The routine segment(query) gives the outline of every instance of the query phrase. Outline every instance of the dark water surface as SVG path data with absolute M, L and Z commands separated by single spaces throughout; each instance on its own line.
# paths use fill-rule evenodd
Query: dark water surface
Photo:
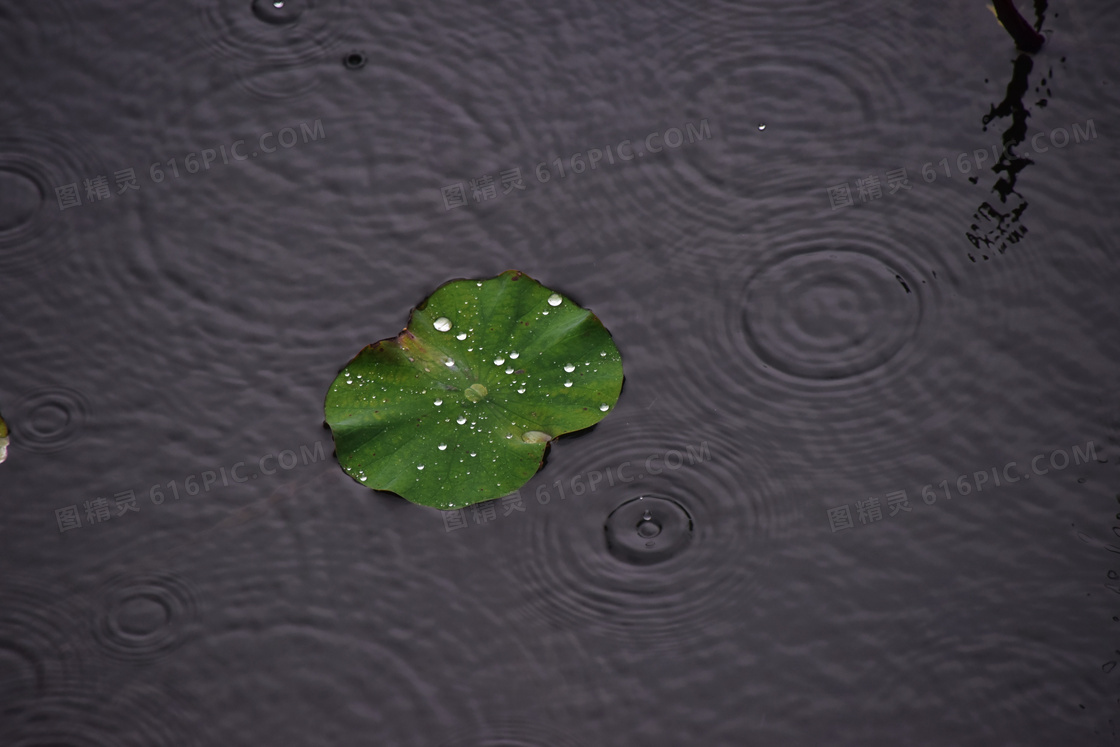
M 1088 745 L 1120 742 L 1120 317 L 1116 187 L 1120 17 L 1112 3 L 1049 3 L 1041 24 L 1048 46 L 1022 57 L 982 1 L 933 4 L 819 2 L 377 5 L 327 0 L 93 4 L 53 0 L 0 8 L 0 408 L 13 433 L 0 472 L 0 746 L 389 745 L 492 747 L 635 745 Z M 339 470 L 323 420 L 323 396 L 336 373 L 363 345 L 398 333 L 413 306 L 450 278 L 491 276 L 515 267 L 595 311 L 615 337 L 627 375 L 618 408 L 590 432 L 559 440 L 521 498 L 449 515 L 360 487 Z

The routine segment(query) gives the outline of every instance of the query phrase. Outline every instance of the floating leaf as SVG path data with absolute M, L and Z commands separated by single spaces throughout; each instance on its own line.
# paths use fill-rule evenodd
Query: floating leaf
M 340 372 L 326 395 L 325 415 L 334 437 L 339 462 L 349 475 L 367 487 L 394 492 L 415 503 L 450 510 L 502 496 L 519 488 L 539 470 L 549 442 L 561 434 L 588 428 L 603 419 L 616 403 L 624 380 L 620 355 L 608 332 L 596 316 L 518 271 L 509 270 L 490 280 L 454 280 L 444 284 L 414 310 L 402 334 L 366 347 Z

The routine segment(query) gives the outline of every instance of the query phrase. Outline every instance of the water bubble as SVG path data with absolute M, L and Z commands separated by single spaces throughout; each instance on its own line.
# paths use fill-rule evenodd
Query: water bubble
M 446 332 L 450 330 L 452 325 L 449 319 L 445 317 L 441 317 L 436 319 L 433 325 L 437 330 L 442 332 Z
M 570 388 L 573 384 L 573 382 L 569 380 L 570 381 L 565 381 L 564 384 L 565 387 Z
M 497 365 L 502 365 L 505 361 L 505 359 L 501 357 L 494 359 L 494 364 Z
M 562 302 L 562 298 L 558 293 L 553 293 L 548 299 L 549 305 L 554 306 L 559 306 Z
M 457 419 L 456 422 L 461 425 L 462 424 L 466 423 L 466 419 L 467 420 L 465 416 L 460 415 Z
M 564 366 L 564 371 L 569 373 L 575 370 L 575 366 L 574 365 L 569 363 Z
M 608 411 L 610 409 L 608 404 L 605 403 L 600 405 L 599 409 L 604 412 Z
M 445 450 L 446 450 L 447 446 L 446 444 L 442 444 L 442 443 L 438 445 L 438 449 L 442 451 Z

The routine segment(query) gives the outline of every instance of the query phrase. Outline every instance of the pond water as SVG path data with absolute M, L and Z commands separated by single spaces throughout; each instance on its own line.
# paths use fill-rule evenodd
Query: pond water
M 1040 53 L 1022 56 L 982 0 L 915 7 L 886 2 L 500 3 L 485 7 L 201 0 L 164 7 L 51 0 L 0 11 L 0 410 L 13 435 L 0 480 L 0 743 L 5 745 L 389 745 L 506 747 L 608 745 L 1116 744 L 1120 737 L 1120 454 L 1117 149 L 1120 16 L 1106 2 L 1018 4 L 1048 39 Z M 340 470 L 322 408 L 332 378 L 364 345 L 399 333 L 412 307 L 450 278 L 489 278 L 515 267 L 595 312 L 615 337 L 627 375 L 619 404 L 594 429 L 553 442 L 543 469 L 512 499 L 447 514 L 364 488 Z

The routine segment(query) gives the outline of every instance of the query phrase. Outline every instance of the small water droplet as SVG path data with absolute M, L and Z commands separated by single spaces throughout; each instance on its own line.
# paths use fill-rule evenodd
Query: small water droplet
M 520 356 L 518 352 L 511 352 L 509 356 L 512 359 L 516 359 Z
M 761 130 L 765 130 L 767 124 L 761 123 L 759 125 L 758 123 L 758 128 L 761 132 Z
M 575 366 L 574 365 L 569 363 L 564 366 L 564 371 L 569 373 L 575 370 Z
M 604 357 L 608 354 L 604 351 L 603 350 L 600 354 L 601 357 Z
M 573 384 L 573 382 L 569 381 L 565 381 L 564 384 L 564 386 L 570 388 Z
M 364 482 L 365 481 L 367 481 L 367 477 L 363 475 L 359 479 Z
M 452 325 L 449 319 L 445 317 L 440 317 L 432 324 L 437 330 L 442 332 L 446 332 L 450 330 Z
M 425 465 L 421 464 L 417 465 L 417 467 L 418 470 L 423 470 L 425 467 Z
M 501 357 L 494 359 L 494 364 L 497 365 L 502 365 L 505 361 L 505 359 Z
M 599 409 L 604 412 L 605 412 L 609 410 L 609 405 L 604 403 L 600 405 Z
M 443 401 L 442 399 L 436 399 L 434 403 L 437 407 L 438 406 L 442 405 Z
M 438 447 L 438 449 L 442 451 L 445 450 L 446 450 L 447 446 L 446 444 L 439 444 Z
M 522 394 L 526 391 L 525 388 L 519 388 L 518 390 L 517 388 L 517 393 Z
M 456 337 L 457 339 L 461 341 L 466 339 L 466 333 L 459 333 Z
M 462 424 L 466 423 L 466 417 L 462 415 L 458 417 L 456 421 L 458 424 Z
M 470 455 L 471 457 L 475 457 L 478 455 L 474 452 L 471 452 Z
M 562 303 L 562 298 L 558 293 L 553 293 L 548 299 L 548 303 L 553 307 L 558 306 Z

